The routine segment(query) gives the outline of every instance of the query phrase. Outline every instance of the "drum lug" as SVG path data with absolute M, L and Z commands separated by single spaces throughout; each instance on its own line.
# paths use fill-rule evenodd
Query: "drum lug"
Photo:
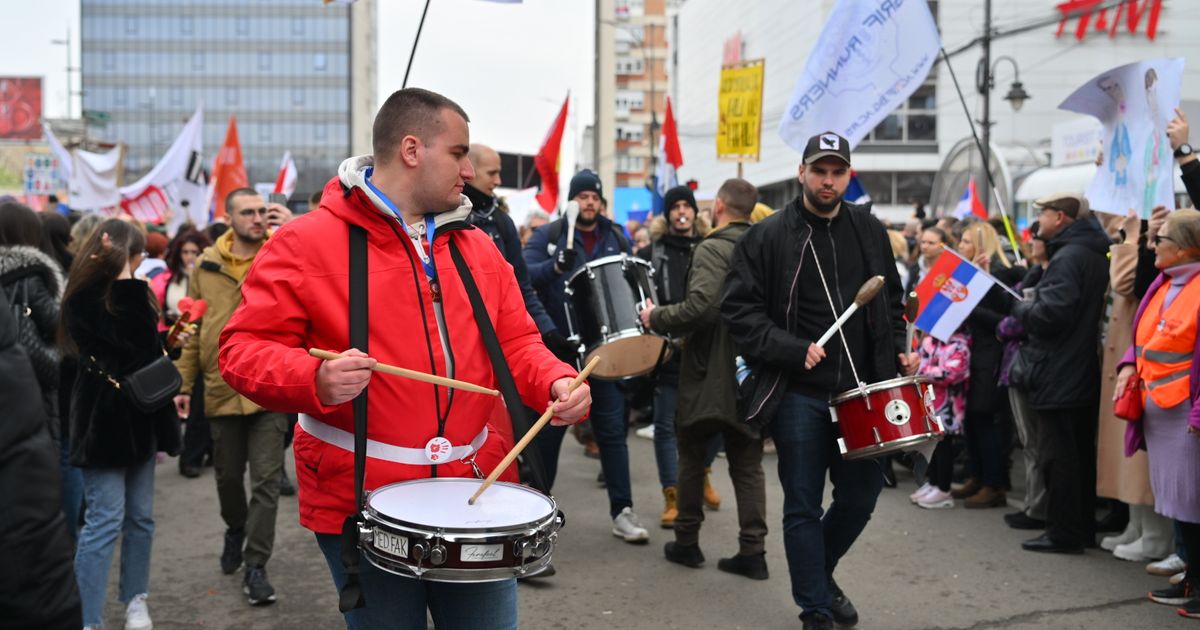
M 932 433 L 933 431 L 928 414 L 923 414 L 925 429 L 927 433 Z
M 531 544 L 528 539 L 522 539 L 514 542 L 514 555 L 522 559 L 522 563 L 533 555 L 535 545 Z
M 429 556 L 430 548 L 428 542 L 422 540 L 412 545 L 410 554 L 412 558 L 419 566 L 423 560 Z
M 601 334 L 606 336 L 609 332 L 608 328 L 606 325 L 602 325 L 601 328 Z
M 372 545 L 374 542 L 374 529 L 360 525 L 359 528 L 359 540 L 361 545 Z
M 877 445 L 882 444 L 882 439 L 880 434 L 878 428 L 873 426 L 872 430 L 875 441 Z
M 847 452 L 844 438 L 837 438 L 837 442 L 840 454 L 844 456 Z
M 830 414 L 832 423 L 838 423 L 838 417 L 837 410 L 835 406 L 829 406 Z
M 447 558 L 446 553 L 446 548 L 440 543 L 433 546 L 430 551 L 430 561 L 432 565 L 437 566 L 444 564 Z

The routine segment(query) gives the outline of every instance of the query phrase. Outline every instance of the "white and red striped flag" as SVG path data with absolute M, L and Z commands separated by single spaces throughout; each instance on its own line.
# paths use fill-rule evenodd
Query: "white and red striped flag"
M 289 151 L 284 154 L 281 164 L 274 186 L 273 193 L 281 193 L 290 198 L 295 191 L 298 174 L 297 168 L 293 159 Z

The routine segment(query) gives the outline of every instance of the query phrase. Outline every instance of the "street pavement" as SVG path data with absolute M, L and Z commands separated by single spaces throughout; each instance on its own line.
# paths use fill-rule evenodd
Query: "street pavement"
M 870 525 L 837 569 L 838 582 L 860 610 L 862 630 L 979 630 L 995 628 L 1069 630 L 1200 628 L 1168 607 L 1148 602 L 1146 591 L 1166 586 L 1166 580 L 1146 574 L 1143 564 L 1123 562 L 1097 549 L 1080 556 L 1041 555 L 1022 551 L 1018 545 L 1030 533 L 1011 530 L 1002 523 L 1003 509 L 926 511 L 912 506 L 906 497 L 914 488 L 911 477 L 899 467 L 900 489 L 884 489 Z M 717 571 L 716 559 L 736 553 L 736 520 L 732 489 L 723 458 L 716 461 L 713 478 L 724 499 L 720 511 L 708 511 L 700 541 L 708 563 L 698 570 L 665 562 L 661 548 L 673 535 L 657 526 L 661 500 L 651 443 L 629 434 L 635 507 L 652 534 L 649 545 L 630 545 L 612 536 L 605 491 L 596 484 L 599 461 L 585 458 L 573 438 L 566 437 L 555 495 L 568 518 L 553 558 L 559 575 L 519 586 L 521 628 L 539 629 L 767 629 L 799 627 L 780 534 L 782 497 L 772 455 L 767 455 L 769 581 L 754 581 Z M 211 468 L 198 479 L 184 479 L 172 458 L 158 466 L 155 507 L 156 523 L 149 604 L 155 627 L 161 630 L 343 628 L 336 594 L 312 534 L 299 526 L 295 497 L 281 497 L 274 556 L 267 568 L 280 599 L 272 606 L 252 609 L 241 594 L 241 574 L 222 576 L 218 566 L 223 534 Z M 122 628 L 122 608 L 114 600 L 107 609 L 108 627 Z M 117 573 L 115 561 L 108 596 L 115 600 Z

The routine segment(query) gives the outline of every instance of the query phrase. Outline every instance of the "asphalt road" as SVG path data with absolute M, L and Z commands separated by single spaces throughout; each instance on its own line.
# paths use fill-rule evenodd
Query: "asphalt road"
M 1006 509 L 925 511 L 911 506 L 906 496 L 914 489 L 911 478 L 900 470 L 900 488 L 883 492 L 871 524 L 838 568 L 838 581 L 860 611 L 862 629 L 1141 629 L 1200 628 L 1197 624 L 1177 616 L 1173 608 L 1149 603 L 1145 592 L 1165 586 L 1165 580 L 1146 574 L 1142 564 L 1122 562 L 1097 549 L 1080 556 L 1041 555 L 1022 551 L 1018 544 L 1029 534 L 1008 529 L 1001 518 Z M 792 601 L 780 530 L 782 497 L 775 474 L 775 458 L 767 455 L 769 580 L 759 582 L 718 572 L 715 560 L 736 552 L 736 524 L 731 487 L 723 460 L 717 459 L 713 478 L 725 501 L 720 511 L 708 512 L 700 542 L 709 562 L 699 570 L 665 562 L 661 547 L 673 534 L 657 527 L 661 501 L 650 442 L 629 434 L 636 509 L 652 531 L 649 545 L 630 545 L 611 536 L 606 494 L 595 482 L 599 462 L 584 457 L 572 438 L 566 437 L 555 496 L 569 518 L 554 555 L 558 576 L 519 587 L 521 627 L 534 629 L 799 628 L 798 610 Z M 280 600 L 272 607 L 250 608 L 240 592 L 241 575 L 223 576 L 218 567 L 223 532 L 210 468 L 198 479 L 182 479 L 172 459 L 158 466 L 155 512 L 157 521 L 149 603 L 156 629 L 344 628 L 328 571 L 311 534 L 299 526 L 295 498 L 282 497 L 274 556 L 267 568 Z M 108 627 L 123 627 L 122 609 L 114 600 L 107 610 Z M 115 561 L 108 595 L 115 600 L 117 574 Z

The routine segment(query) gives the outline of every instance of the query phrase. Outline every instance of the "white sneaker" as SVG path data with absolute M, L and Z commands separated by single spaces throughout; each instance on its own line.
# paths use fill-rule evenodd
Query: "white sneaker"
M 921 497 L 928 493 L 930 490 L 935 489 L 933 485 L 927 482 L 919 488 L 913 493 L 909 495 L 910 502 L 915 504 L 919 501 Z
M 1147 573 L 1160 576 L 1172 576 L 1187 569 L 1187 564 L 1176 554 L 1173 553 L 1164 559 L 1154 562 L 1149 563 L 1146 567 Z
M 1100 545 L 1103 550 L 1111 552 L 1118 546 L 1132 543 L 1140 537 L 1140 533 L 1137 528 L 1131 526 L 1126 528 L 1121 534 L 1102 538 Z
M 654 439 L 654 425 L 651 424 L 644 427 L 635 431 L 635 436 L 642 438 L 652 440 Z
M 138 594 L 128 603 L 126 613 L 125 630 L 151 630 L 153 626 L 148 610 L 146 602 L 147 594 Z
M 614 536 L 621 538 L 626 542 L 633 543 L 643 543 L 648 541 L 648 530 L 642 526 L 638 517 L 629 507 L 625 507 L 613 520 L 613 527 L 612 532 Z
M 917 506 L 926 509 L 946 509 L 954 507 L 954 501 L 950 492 L 945 492 L 935 487 L 917 500 Z
M 1118 545 L 1113 549 L 1113 555 L 1119 559 L 1134 562 L 1145 562 L 1148 558 L 1144 555 L 1143 548 L 1143 539 L 1139 537 L 1138 539 L 1130 543 Z
M 1182 571 L 1174 575 L 1169 578 L 1169 582 L 1172 586 L 1180 584 L 1186 576 L 1186 571 Z

